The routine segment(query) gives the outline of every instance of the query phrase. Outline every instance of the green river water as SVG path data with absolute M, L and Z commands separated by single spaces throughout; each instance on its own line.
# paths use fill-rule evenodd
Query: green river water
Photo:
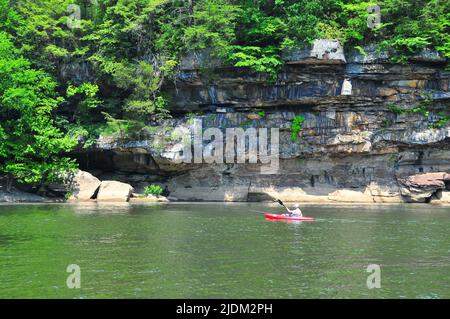
M 234 204 L 210 203 L 188 204 L 179 203 L 166 205 L 125 204 L 121 205 L 82 204 L 78 205 L 60 204 L 0 205 L 0 298 L 446 298 L 450 298 L 450 208 L 421 205 L 359 206 L 305 206 L 303 210 L 306 216 L 316 217 L 315 222 L 297 224 L 267 221 L 260 212 L 282 213 L 280 206 L 264 204 Z M 66 270 L 69 264 L 79 265 L 81 272 L 81 289 L 69 289 L 65 281 L 70 274 Z M 381 288 L 367 289 L 368 264 L 378 264 L 381 268 Z

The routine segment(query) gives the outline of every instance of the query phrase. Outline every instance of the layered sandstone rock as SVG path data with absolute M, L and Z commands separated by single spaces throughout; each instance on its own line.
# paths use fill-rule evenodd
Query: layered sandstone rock
M 432 173 L 420 174 L 411 176 L 404 178 L 399 179 L 401 193 L 405 197 L 410 201 L 415 202 L 424 202 L 429 199 L 438 191 L 446 188 L 446 183 L 450 183 L 450 174 L 442 172 Z
M 100 178 L 116 179 L 131 184 L 138 189 L 154 182 L 167 186 L 172 195 L 182 200 L 227 200 L 234 201 L 283 199 L 289 201 L 333 201 L 391 203 L 407 201 L 424 202 L 445 186 L 445 180 L 437 185 L 415 186 L 414 179 L 404 183 L 399 181 L 420 173 L 450 172 L 450 125 L 436 126 L 444 114 L 450 115 L 450 85 L 449 74 L 445 69 L 446 60 L 437 54 L 425 51 L 406 65 L 391 64 L 387 53 L 380 53 L 372 46 L 367 47 L 365 55 L 355 52 L 343 52 L 335 42 L 322 41 L 315 47 L 286 52 L 283 56 L 287 63 L 282 69 L 278 81 L 271 83 L 262 75 L 247 70 L 235 68 L 210 60 L 206 53 L 189 57 L 180 65 L 181 71 L 176 84 L 166 83 L 164 89 L 170 96 L 175 117 L 159 127 L 125 138 L 114 136 L 101 136 L 96 149 L 90 152 L 89 168 L 103 171 Z M 276 128 L 280 129 L 280 168 L 276 174 L 268 175 L 261 174 L 261 164 L 235 164 L 175 163 L 182 143 L 172 136 L 175 127 L 192 128 L 192 119 L 201 121 L 203 129 L 218 128 L 225 132 L 227 128 L 237 127 Z M 305 118 L 298 139 L 293 142 L 291 138 L 291 128 L 294 117 L 300 115 Z M 414 108 L 427 98 L 428 113 L 412 112 Z M 209 78 L 202 73 L 202 67 L 212 67 Z M 345 80 L 351 82 L 351 92 L 343 89 Z M 189 112 L 200 112 L 195 117 L 184 115 Z M 83 167 L 86 156 L 79 156 Z M 208 142 L 204 141 L 203 146 L 207 149 Z M 345 91 L 351 95 L 340 95 Z

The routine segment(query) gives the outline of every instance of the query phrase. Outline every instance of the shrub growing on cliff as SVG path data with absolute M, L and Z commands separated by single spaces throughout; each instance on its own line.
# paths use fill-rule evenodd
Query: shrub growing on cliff
M 299 132 L 302 130 L 303 123 L 305 120 L 304 116 L 298 115 L 294 117 L 293 120 L 291 128 L 291 138 L 293 142 L 296 142 L 298 137 Z
M 147 196 L 151 195 L 159 197 L 157 196 L 159 196 L 163 193 L 163 189 L 158 185 L 150 185 L 144 188 L 144 194 Z

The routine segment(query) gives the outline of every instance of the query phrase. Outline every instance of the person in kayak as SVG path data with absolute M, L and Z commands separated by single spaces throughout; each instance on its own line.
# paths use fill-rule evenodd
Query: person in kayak
M 293 210 L 289 210 L 289 214 L 287 214 L 287 216 L 292 217 L 303 217 L 303 215 L 299 207 L 299 204 L 295 204 Z

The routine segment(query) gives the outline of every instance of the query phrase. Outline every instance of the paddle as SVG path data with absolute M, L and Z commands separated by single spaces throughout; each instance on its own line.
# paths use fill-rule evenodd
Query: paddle
M 249 211 L 262 214 L 267 214 L 267 211 L 260 211 L 249 209 Z
M 277 202 L 284 207 L 285 207 L 286 211 L 287 210 L 290 214 L 291 212 L 283 202 L 279 199 L 278 198 Z

